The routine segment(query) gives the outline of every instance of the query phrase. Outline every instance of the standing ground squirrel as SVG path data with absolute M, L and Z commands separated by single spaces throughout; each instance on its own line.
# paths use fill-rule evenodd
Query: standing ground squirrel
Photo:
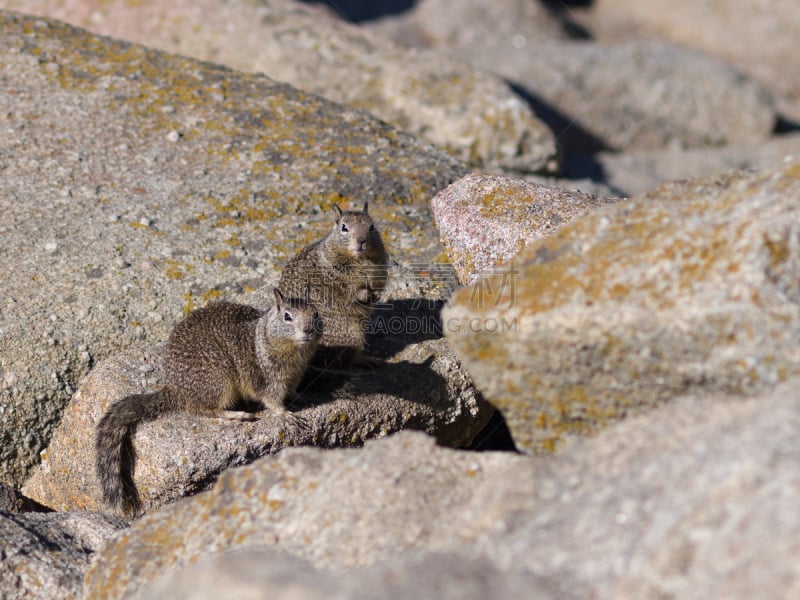
M 388 256 L 384 248 L 381 236 L 368 212 L 368 203 L 364 203 L 363 211 L 343 211 L 335 205 L 335 224 L 325 237 L 307 246 L 291 259 L 284 269 L 278 288 L 286 295 L 296 295 L 309 285 L 311 301 L 318 307 L 325 327 L 320 345 L 328 352 L 314 361 L 322 360 L 323 366 L 350 367 L 357 363 L 371 364 L 377 361 L 361 355 L 365 345 L 365 331 L 368 320 L 386 285 L 388 273 Z
M 131 437 L 138 423 L 155 419 L 161 415 L 176 411 L 241 420 L 254 420 L 255 414 L 229 410 L 245 399 L 263 402 L 263 409 L 284 415 L 293 424 L 302 426 L 302 419 L 285 411 L 284 402 L 287 395 L 292 395 L 319 343 L 322 327 L 316 307 L 309 301 L 307 289 L 305 299 L 285 299 L 279 291 L 274 290 L 276 305 L 267 312 L 241 304 L 219 303 L 194 311 L 174 327 L 166 345 L 164 387 L 156 392 L 127 396 L 112 404 L 97 425 L 96 446 L 96 466 L 105 503 L 121 507 L 131 515 L 140 511 L 140 501 L 132 476 L 134 453 Z

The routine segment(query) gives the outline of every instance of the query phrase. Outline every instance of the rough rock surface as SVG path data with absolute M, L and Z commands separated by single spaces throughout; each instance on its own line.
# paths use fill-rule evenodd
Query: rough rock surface
M 541 600 L 547 599 L 582 598 L 576 590 L 558 590 L 555 584 L 541 577 L 499 570 L 486 560 L 468 558 L 454 553 L 423 553 L 350 570 L 345 578 L 339 573 L 316 569 L 308 562 L 259 547 L 250 547 L 213 556 L 163 577 L 136 596 L 142 600 L 190 597 L 194 600 L 214 600 L 222 596 L 267 600 L 288 595 L 295 600 L 367 600 L 377 598 L 392 600 L 410 600 L 421 597 L 436 598 L 440 600 L 483 600 L 490 598 Z
M 0 483 L 0 511 L 12 513 L 28 512 L 32 511 L 39 512 L 49 512 L 49 509 L 35 502 L 10 486 Z
M 581 156 L 568 159 L 564 166 L 564 174 L 569 177 L 594 178 L 603 181 L 613 192 L 627 196 L 639 195 L 651 190 L 662 182 L 709 176 L 735 169 L 763 169 L 778 164 L 786 157 L 800 156 L 800 132 L 793 134 L 778 136 L 757 144 L 737 145 L 725 147 L 677 151 L 673 150 L 617 154 L 613 153 L 602 153 L 592 156 Z
M 309 445 L 324 447 L 356 446 L 371 438 L 381 437 L 405 428 L 422 430 L 436 436 L 441 444 L 457 447 L 467 446 L 489 421 L 494 409 L 481 399 L 442 336 L 438 310 L 441 305 L 419 297 L 399 298 L 403 280 L 413 289 L 411 274 L 396 274 L 391 288 L 395 295 L 377 308 L 368 341 L 370 354 L 390 362 L 377 368 L 325 375 L 312 370 L 297 389 L 302 393 L 292 405 L 309 425 L 307 429 L 294 428 L 277 417 L 267 416 L 253 423 L 177 414 L 138 426 L 134 440 L 138 455 L 134 475 L 145 512 L 211 486 L 222 471 L 290 446 Z M 95 428 L 98 421 L 111 402 L 124 396 L 156 389 L 163 376 L 160 347 L 114 356 L 94 368 L 73 397 L 39 467 L 25 484 L 24 493 L 41 503 L 59 510 L 104 510 L 95 470 Z M 252 295 L 263 300 L 258 305 L 268 305 L 260 293 Z
M 619 44 L 597 44 L 581 42 L 541 43 L 523 55 L 512 53 L 505 58 L 481 52 L 475 57 L 476 65 L 497 72 L 526 89 L 538 113 L 548 123 L 567 152 L 593 152 L 601 149 L 649 150 L 672 147 L 686 148 L 757 142 L 769 137 L 776 122 L 772 97 L 759 85 L 728 64 L 697 51 L 666 43 L 638 42 Z
M 526 171 L 554 170 L 556 148 L 552 133 L 502 80 L 437 52 L 398 48 L 384 36 L 376 35 L 292 0 L 180 0 L 176 2 L 111 0 L 14 1 L 4 0 L 0 4 L 29 12 L 57 17 L 99 33 L 142 43 L 155 48 L 221 63 L 248 72 L 262 72 L 270 77 L 340 102 L 362 108 L 476 165 L 494 165 Z
M 548 235 L 567 222 L 595 207 L 607 204 L 609 200 L 573 191 L 540 185 L 517 179 L 473 173 L 458 180 L 437 194 L 431 201 L 434 217 L 450 259 L 462 283 L 470 283 L 487 270 L 513 259 L 527 245 Z
M 800 158 L 757 175 L 739 171 L 722 177 L 667 184 L 644 196 L 591 212 L 529 248 L 514 262 L 519 274 L 511 285 L 502 286 L 500 276 L 488 277 L 455 294 L 452 304 L 443 311 L 446 335 L 484 396 L 501 411 L 520 450 L 552 449 L 567 435 L 589 433 L 613 420 L 656 406 L 687 390 L 750 394 L 800 373 L 800 196 Z
M 0 511 L 0 536 L 3 546 L 0 556 L 0 596 L 6 600 L 39 599 L 44 600 L 81 598 L 84 574 L 89 565 L 91 555 L 101 547 L 111 534 L 129 524 L 125 520 L 97 513 L 34 513 L 16 514 Z
M 367 28 L 378 31 L 404 44 L 434 48 L 447 52 L 457 53 L 462 56 L 471 57 L 484 51 L 496 56 L 513 53 L 526 53 L 531 45 L 542 42 L 568 39 L 564 22 L 557 13 L 538 0 L 499 0 L 490 3 L 480 0 L 461 0 L 456 11 L 448 0 L 419 0 L 406 12 L 363 24 Z
M 213 490 L 147 515 L 113 538 L 93 562 L 86 579 L 86 591 L 91 597 L 123 598 L 167 572 L 231 550 L 268 545 L 274 551 L 288 553 L 348 579 L 349 568 L 401 560 L 420 551 L 457 554 L 471 560 L 485 560 L 503 572 L 533 575 L 558 582 L 558 589 L 577 590 L 578 597 L 617 598 L 652 598 L 672 595 L 693 598 L 789 597 L 800 588 L 800 576 L 795 559 L 800 548 L 800 445 L 800 384 L 796 381 L 769 395 L 751 400 L 689 397 L 619 424 L 590 439 L 580 440 L 562 454 L 541 459 L 496 453 L 474 453 L 438 448 L 420 433 L 405 432 L 355 450 L 326 451 L 298 447 L 223 475 Z M 395 578 L 415 580 L 417 571 L 397 569 Z M 294 576 L 304 581 L 307 570 Z
M 600 40 L 615 41 L 657 37 L 700 49 L 735 65 L 768 86 L 778 98 L 786 99 L 793 119 L 800 120 L 800 75 L 792 58 L 796 52 L 800 17 L 795 0 L 741 0 L 734 2 L 727 0 L 706 0 L 699 2 L 688 0 L 656 0 L 645 3 L 635 0 L 602 0 L 593 3 L 590 11 L 580 17 Z
M 370 212 L 383 229 L 391 257 L 402 264 L 436 259 L 442 251 L 427 203 L 432 195 L 467 171 L 449 156 L 365 114 L 266 79 L 104 38 L 57 22 L 0 12 L 0 63 L 3 67 L 0 100 L 0 234 L 4 241 L 0 253 L 0 447 L 0 481 L 19 485 L 49 439 L 68 400 L 92 365 L 125 347 L 143 347 L 165 339 L 170 325 L 188 309 L 237 292 L 244 292 L 278 280 L 278 268 L 298 249 L 319 235 L 318 222 L 329 223 L 328 210 L 333 201 L 348 206 L 370 200 Z

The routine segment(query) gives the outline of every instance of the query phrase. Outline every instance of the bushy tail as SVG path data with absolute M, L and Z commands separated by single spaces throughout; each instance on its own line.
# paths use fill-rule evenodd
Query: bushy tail
M 112 404 L 98 423 L 96 434 L 96 468 L 101 485 L 104 502 L 113 507 L 121 506 L 124 512 L 131 515 L 138 513 L 141 507 L 140 499 L 133 480 L 133 472 L 135 460 L 135 451 L 132 441 L 132 434 L 138 423 L 154 419 L 169 410 L 165 390 L 151 393 L 127 396 Z

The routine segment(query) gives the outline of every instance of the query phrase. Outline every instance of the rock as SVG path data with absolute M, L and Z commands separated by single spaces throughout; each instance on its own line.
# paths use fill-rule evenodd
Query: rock
M 51 600 L 82 597 L 83 577 L 89 565 L 91 555 L 97 551 L 111 534 L 127 525 L 126 521 L 111 516 L 94 513 L 36 513 L 16 514 L 0 511 L 0 535 L 3 541 L 3 549 L 0 553 L 0 596 L 6 600 L 27 599 Z
M 767 139 L 775 126 L 775 114 L 772 99 L 765 89 L 731 66 L 697 51 L 666 43 L 636 42 L 621 44 L 602 44 L 582 42 L 541 43 L 523 53 L 505 53 L 500 56 L 481 51 L 473 57 L 473 65 L 494 71 L 518 85 L 528 96 L 538 115 L 548 123 L 566 154 L 591 153 L 601 150 L 651 150 L 667 148 L 688 148 L 753 143 Z
M 49 509 L 28 498 L 21 493 L 10 486 L 0 483 L 0 510 L 11 513 L 30 512 L 48 512 Z
M 527 245 L 548 235 L 564 224 L 594 207 L 605 204 L 610 201 L 578 192 L 540 185 L 521 180 L 473 173 L 458 180 L 437 194 L 431 201 L 434 217 L 450 259 L 458 274 L 459 280 L 465 284 L 473 281 L 485 271 L 511 260 Z
M 173 573 L 167 574 L 138 595 L 141 600 L 190 597 L 196 600 L 210 600 L 225 596 L 267 600 L 288 594 L 297 599 L 316 599 L 365 600 L 379 597 L 393 600 L 432 597 L 443 600 L 482 600 L 486 598 L 531 598 L 531 590 L 536 590 L 535 598 L 580 598 L 577 594 L 556 593 L 553 583 L 531 575 L 502 572 L 487 561 L 443 553 L 423 553 L 407 558 L 392 560 L 348 571 L 346 577 L 315 568 L 307 562 L 260 547 L 252 547 L 213 556 Z
M 125 0 L 70 0 L 55 7 L 51 1 L 4 3 L 22 10 L 62 18 L 101 34 L 123 38 L 167 51 L 221 63 L 244 71 L 261 72 L 275 79 L 370 112 L 404 130 L 432 142 L 458 158 L 479 165 L 499 165 L 506 168 L 533 172 L 556 170 L 556 147 L 552 133 L 501 79 L 435 52 L 398 48 L 386 38 L 341 21 L 324 12 L 290 0 L 249 0 L 233 3 L 223 0 L 184 1 L 167 3 L 149 0 L 132 3 Z
M 480 390 L 502 413 L 520 450 L 552 449 L 569 435 L 591 433 L 612 421 L 651 408 L 683 392 L 719 392 L 748 395 L 800 373 L 800 355 L 797 345 L 800 325 L 800 158 L 762 173 L 737 172 L 715 178 L 667 184 L 644 196 L 592 211 L 527 250 L 513 263 L 519 276 L 503 288 L 501 276 L 488 277 L 456 293 L 451 306 L 442 311 L 446 335 Z
M 402 43 L 425 46 L 471 58 L 486 50 L 496 56 L 501 54 L 524 53 L 529 46 L 546 41 L 566 40 L 565 22 L 560 15 L 538 0 L 504 0 L 488 3 L 477 0 L 461 0 L 457 11 L 446 0 L 419 0 L 408 11 L 364 24 L 367 28 L 378 31 Z
M 793 61 L 786 59 L 796 53 L 797 33 L 800 29 L 800 17 L 795 0 L 746 0 L 733 3 L 726 0 L 707 0 L 701 3 L 684 0 L 677 2 L 666 0 L 644 3 L 633 0 L 603 0 L 592 4 L 591 9 L 578 17 L 602 40 L 615 41 L 657 37 L 700 49 L 723 60 L 730 62 L 767 86 L 780 99 L 785 99 L 794 119 L 800 119 L 800 76 Z
M 366 568 L 387 569 L 403 581 L 406 571 L 387 568 L 395 561 L 411 561 L 421 553 L 456 554 L 463 566 L 485 562 L 515 577 L 527 575 L 558 583 L 556 597 L 639 598 L 674 596 L 706 598 L 791 597 L 800 582 L 795 558 L 800 550 L 800 446 L 800 384 L 797 380 L 773 393 L 756 399 L 688 397 L 621 423 L 589 439 L 579 440 L 561 454 L 541 459 L 503 453 L 476 453 L 439 448 L 420 433 L 406 432 L 367 444 L 363 449 L 331 451 L 298 447 L 224 474 L 212 490 L 143 517 L 129 529 L 114 536 L 93 561 L 85 581 L 87 597 L 127 598 L 160 576 L 207 559 L 223 565 L 228 552 L 264 546 L 309 562 L 317 569 L 334 569 L 343 585 L 355 585 Z M 314 582 L 319 574 L 307 570 L 288 574 L 281 584 Z M 525 593 L 499 597 L 531 598 L 531 587 Z M 422 591 L 413 597 L 435 597 Z
M 613 193 L 629 196 L 645 193 L 664 182 L 712 175 L 734 169 L 747 169 L 766 168 L 779 163 L 787 156 L 800 156 L 800 133 L 774 137 L 767 141 L 755 144 L 679 151 L 657 151 L 619 154 L 611 153 L 600 153 L 596 155 L 572 157 L 564 163 L 564 174 L 569 177 L 596 178 L 603 184 L 610 186 Z
M 375 311 L 369 341 L 370 354 L 390 361 L 379 368 L 335 375 L 310 372 L 299 387 L 300 397 L 291 405 L 308 424 L 307 430 L 290 426 L 282 418 L 267 416 L 253 423 L 177 414 L 138 426 L 134 440 L 137 453 L 134 478 L 145 512 L 209 487 L 224 469 L 248 463 L 265 454 L 276 453 L 289 446 L 312 445 L 331 448 L 361 445 L 366 440 L 409 428 L 433 434 L 443 445 L 466 447 L 481 431 L 491 417 L 494 410 L 482 400 L 442 336 L 438 312 L 441 304 L 415 296 L 402 298 L 401 287 L 419 290 L 426 282 L 407 273 L 393 273 L 392 296 Z M 41 464 L 24 486 L 25 493 L 45 505 L 60 510 L 110 510 L 103 504 L 95 471 L 95 426 L 110 404 L 122 397 L 156 389 L 163 378 L 161 345 L 148 350 L 127 352 L 102 362 L 88 376 L 64 412 L 63 420 L 44 456 Z M 261 306 L 268 306 L 267 294 L 257 293 L 250 296 Z
M 401 264 L 433 261 L 443 252 L 427 205 L 431 196 L 467 171 L 449 156 L 369 116 L 265 78 L 100 37 L 55 21 L 0 12 L 0 55 L 5 93 L 0 94 L 0 213 L 0 235 L 4 240 L 0 279 L 5 283 L 0 301 L 0 480 L 18 487 L 53 434 L 65 405 L 91 366 L 123 349 L 147 347 L 165 339 L 172 323 L 190 309 L 216 299 L 234 297 L 278 280 L 278 266 L 319 234 L 319 222 L 329 223 L 330 204 L 359 205 L 368 200 L 394 260 Z

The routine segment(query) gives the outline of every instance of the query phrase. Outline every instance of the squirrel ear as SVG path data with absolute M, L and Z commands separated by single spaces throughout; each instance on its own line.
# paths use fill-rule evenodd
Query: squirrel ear
M 278 289 L 279 288 L 275 288 L 273 289 L 276 306 L 279 310 L 280 310 L 283 303 L 284 302 L 284 298 L 282 294 Z
M 341 218 L 342 218 L 343 212 L 340 207 L 336 204 L 333 204 L 333 208 L 336 213 L 336 221 L 337 225 L 339 223 Z
M 366 200 L 364 203 L 363 212 L 364 214 L 368 214 L 368 203 Z

